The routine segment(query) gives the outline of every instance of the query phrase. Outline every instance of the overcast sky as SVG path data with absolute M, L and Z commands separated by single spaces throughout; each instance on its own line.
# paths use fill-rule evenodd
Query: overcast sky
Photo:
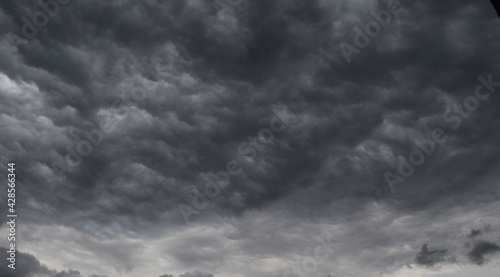
M 2 217 L 7 218 L 7 162 L 16 162 L 17 256 L 16 270 L 7 268 L 7 219 L 0 226 L 0 276 L 85 277 L 143 276 L 164 277 L 434 277 L 497 276 L 500 269 L 500 146 L 500 21 L 490 1 L 378 0 L 190 0 L 102 1 L 52 0 L 44 6 L 35 1 L 0 1 L 0 165 Z

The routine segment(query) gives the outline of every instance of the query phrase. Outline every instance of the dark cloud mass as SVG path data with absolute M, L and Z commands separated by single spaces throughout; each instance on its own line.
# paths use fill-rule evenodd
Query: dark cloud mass
M 444 249 L 434 249 L 430 248 L 426 243 L 425 245 L 423 245 L 420 251 L 415 258 L 416 263 L 421 265 L 428 266 L 432 266 L 438 263 L 444 262 L 447 254 L 448 250 Z
M 45 275 L 47 276 L 56 274 L 56 272 L 49 270 L 46 266 L 41 264 L 34 256 L 26 253 L 17 252 L 17 269 L 13 270 L 7 267 L 9 263 L 8 258 L 7 252 L 9 249 L 4 247 L 0 247 L 0 257 L 1 259 L 0 276 L 4 276 L 21 277 L 31 276 L 35 274 Z
M 14 271 L 7 266 L 9 265 L 7 251 L 9 250 L 8 248 L 0 247 L 0 253 L 1 261 L 0 276 L 23 277 L 30 277 L 34 276 L 41 277 L 82 277 L 79 271 L 68 269 L 70 270 L 64 270 L 60 272 L 53 270 L 48 269 L 47 266 L 40 263 L 37 258 L 32 255 L 26 253 L 18 252 L 16 253 L 17 257 L 16 268 Z M 104 275 L 97 275 L 93 274 L 89 277 L 108 277 Z
M 471 251 L 467 254 L 471 262 L 476 263 L 474 264 L 482 265 L 485 261 L 485 255 L 493 254 L 500 251 L 500 246 L 495 243 L 488 242 L 484 241 L 479 241 L 474 244 L 474 245 Z
M 469 235 L 470 238 L 473 238 L 481 234 L 481 230 L 478 230 L 475 229 L 471 230 L 471 231 Z
M 38 1 L 0 1 L 0 143 L 1 213 L 6 219 L 8 162 L 16 162 L 17 270 L 11 271 L 3 258 L 0 276 L 118 276 L 209 277 L 284 276 L 287 271 L 307 272 L 315 276 L 446 276 L 470 269 L 483 277 L 496 265 L 500 235 L 499 168 L 500 22 L 491 1 L 329 0 L 118 0 L 114 1 L 46 0 Z M 8 247 L 9 225 L 1 222 L 0 246 Z

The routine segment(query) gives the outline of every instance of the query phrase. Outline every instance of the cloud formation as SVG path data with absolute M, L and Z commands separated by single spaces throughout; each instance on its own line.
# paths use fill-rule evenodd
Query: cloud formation
M 444 262 L 447 254 L 448 250 L 444 249 L 435 249 L 429 248 L 427 244 L 423 245 L 420 251 L 415 258 L 416 263 L 421 265 L 428 266 L 432 266 L 439 263 Z
M 335 1 L 303 0 L 272 1 L 218 0 L 76 1 L 50 0 L 39 2 L 2 1 L 0 7 L 0 178 L 7 179 L 6 162 L 16 161 L 19 180 L 18 207 L 19 269 L 15 274 L 106 276 L 280 276 L 314 255 L 322 233 L 331 233 L 333 254 L 314 271 L 318 276 L 372 276 L 375 271 L 390 276 L 409 269 L 409 276 L 476 264 L 488 269 L 487 258 L 495 259 L 499 227 L 499 112 L 500 70 L 498 17 L 488 1 L 400 1 L 400 12 L 391 14 L 390 22 L 348 63 L 340 46 L 344 41 L 353 44 L 359 37 L 356 27 L 377 26 L 377 17 L 397 0 Z M 447 141 L 439 143 L 411 175 L 391 189 L 384 172 L 398 170 L 402 157 L 409 160 L 436 128 L 442 129 Z M 288 119 L 285 130 L 273 133 L 273 140 L 265 144 L 258 136 L 277 112 Z M 220 186 L 220 172 L 227 171 L 230 163 L 240 169 L 214 197 L 206 184 Z M 178 205 L 195 208 L 187 225 Z M 471 95 L 481 100 L 473 111 L 466 108 L 476 105 Z M 7 246 L 6 238 L 0 238 L 0 245 Z M 7 230 L 2 220 L 0 232 Z M 7 199 L 0 197 L 2 208 Z
M 500 251 L 500 246 L 495 243 L 488 242 L 484 241 L 479 241 L 474 244 L 474 245 L 471 251 L 467 254 L 471 262 L 476 263 L 474 264 L 480 265 L 484 264 L 485 260 L 485 255 L 493 254 Z

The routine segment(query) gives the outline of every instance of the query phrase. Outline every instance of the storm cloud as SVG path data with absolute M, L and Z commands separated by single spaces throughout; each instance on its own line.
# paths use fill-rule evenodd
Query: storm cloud
M 79 1 L 47 0 L 38 2 L 5 1 L 0 4 L 0 178 L 8 179 L 7 162 L 16 162 L 16 193 L 18 269 L 11 271 L 2 264 L 3 276 L 81 276 L 157 276 L 204 277 L 282 276 L 291 271 L 318 276 L 403 276 L 453 274 L 470 267 L 484 276 L 495 264 L 500 236 L 499 167 L 500 39 L 499 19 L 490 1 L 372 0 L 344 1 L 304 0 L 214 0 Z M 0 233 L 9 234 L 8 225 L 1 222 Z M 0 205 L 7 208 L 7 196 L 1 193 Z M 0 244 L 7 248 L 10 242 L 2 234 Z M 348 55 L 340 45 L 350 45 Z
M 476 264 L 481 265 L 485 262 L 485 255 L 492 254 L 500 251 L 500 246 L 494 243 L 482 241 L 477 241 L 474 245 L 472 249 L 468 254 L 470 261 Z

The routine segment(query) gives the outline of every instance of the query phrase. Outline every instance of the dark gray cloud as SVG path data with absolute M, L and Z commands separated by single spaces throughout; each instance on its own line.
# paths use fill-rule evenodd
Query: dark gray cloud
M 357 27 L 362 28 L 388 7 L 391 1 L 224 0 L 72 1 L 53 2 L 47 24 L 33 22 L 35 13 L 47 11 L 40 4 L 15 1 L 0 2 L 0 178 L 6 179 L 5 162 L 16 161 L 19 180 L 18 211 L 24 222 L 19 228 L 30 253 L 60 273 L 69 265 L 85 275 L 89 267 L 108 276 L 147 274 L 157 276 L 167 271 L 175 275 L 197 268 L 223 276 L 247 275 L 271 276 L 315 249 L 313 237 L 329 229 L 340 239 L 340 256 L 318 266 L 319 274 L 346 275 L 360 267 L 344 267 L 350 259 L 366 267 L 364 272 L 379 271 L 391 273 L 411 263 L 429 266 L 445 264 L 446 249 L 464 263 L 467 256 L 462 247 L 464 239 L 493 239 L 499 226 L 493 215 L 500 192 L 497 185 L 499 164 L 499 86 L 483 87 L 481 93 L 490 92 L 488 99 L 478 101 L 475 111 L 460 114 L 457 109 L 469 104 L 482 76 L 500 83 L 498 18 L 488 1 L 401 1 L 401 13 L 391 15 L 388 25 L 347 62 L 339 45 L 343 42 L 355 45 Z M 404 182 L 398 183 L 392 193 L 383 173 L 398 170 L 399 157 L 408 157 L 418 146 L 415 140 L 431 138 L 433 129 L 441 127 L 447 137 Z M 193 206 L 194 189 L 203 192 L 213 173 L 224 171 L 233 159 L 242 169 L 202 210 Z M 275 133 L 269 145 L 258 141 L 259 132 L 268 126 L 277 111 L 288 120 L 285 130 Z M 194 211 L 187 226 L 179 210 L 179 204 L 189 205 Z M 492 223 L 488 232 L 470 223 L 481 216 Z M 447 241 L 461 226 L 470 226 L 457 241 Z M 479 264 L 483 252 L 474 248 L 473 262 Z M 22 36 L 28 27 L 37 32 L 31 39 Z M 442 245 L 443 249 L 431 249 L 423 244 Z M 74 242 L 73 247 L 63 247 L 62 241 Z M 241 261 L 256 261 L 254 268 Z M 49 248 L 59 256 L 45 254 Z M 450 215 L 434 219 L 434 214 Z
M 484 241 L 479 241 L 474 244 L 474 245 L 471 251 L 467 254 L 470 261 L 478 265 L 481 265 L 485 263 L 485 256 L 488 255 L 493 254 L 500 251 L 500 246 L 495 243 L 488 242 Z
M 462 35 L 454 32 L 453 21 L 440 27 L 448 34 L 445 43 L 432 45 L 436 58 L 417 59 L 415 54 L 425 50 L 408 45 L 429 45 L 441 34 L 424 31 L 436 25 L 420 22 L 415 29 L 404 30 L 407 40 L 399 51 L 409 59 L 390 60 L 394 54 L 381 51 L 374 44 L 350 66 L 335 58 L 339 53 L 332 37 L 323 35 L 334 33 L 332 22 L 341 7 L 320 8 L 318 1 L 296 1 L 292 4 L 255 2 L 247 3 L 243 15 L 236 8 L 237 24 L 244 34 L 231 36 L 231 43 L 241 43 L 243 51 L 219 40 L 226 32 L 209 3 L 201 2 L 195 5 L 173 1 L 162 6 L 152 2 L 133 5 L 128 0 L 116 5 L 94 1 L 92 5 L 76 1 L 60 10 L 43 31 L 31 42 L 17 46 L 19 55 L 9 58 L 14 63 L 17 56 L 24 61 L 18 70 L 3 68 L 10 78 L 37 83 L 39 91 L 36 95 L 45 101 L 36 112 L 49 119 L 49 125 L 60 142 L 38 145 L 47 154 L 30 158 L 27 181 L 41 179 L 38 188 L 29 188 L 29 193 L 38 193 L 52 205 L 75 212 L 92 206 L 102 208 L 98 202 L 108 194 L 121 197 L 117 205 L 104 209 L 107 215 L 133 214 L 141 216 L 140 207 L 150 214 L 152 207 L 161 212 L 175 209 L 177 203 L 190 202 L 191 198 L 182 188 L 205 183 L 202 173 L 222 171 L 228 161 L 238 157 L 238 145 L 266 126 L 272 105 L 282 104 L 291 115 L 291 126 L 250 163 L 239 160 L 245 173 L 232 179 L 232 184 L 212 203 L 223 212 L 239 214 L 242 210 L 263 207 L 303 187 L 319 182 L 321 195 L 344 196 L 347 188 L 350 196 L 377 196 L 385 189 L 384 171 L 392 167 L 397 155 L 406 153 L 414 147 L 411 137 L 428 135 L 421 124 L 445 112 L 446 98 L 434 91 L 459 99 L 472 91 L 477 74 L 494 72 L 487 50 L 471 52 L 452 43 Z M 87 133 L 99 130 L 98 125 L 108 111 L 123 115 L 112 134 L 104 134 L 102 142 L 71 172 L 64 172 L 65 182 L 46 181 L 38 172 L 48 166 L 58 175 L 56 162 L 60 162 L 86 138 Z M 469 137 L 472 119 L 453 136 L 457 141 L 446 146 L 459 149 L 461 144 L 469 145 L 457 157 L 465 175 L 455 186 L 466 190 L 478 170 L 487 170 L 496 151 L 483 142 L 479 145 Z M 474 9 L 460 3 L 444 11 L 439 4 L 427 3 L 409 7 L 401 21 L 406 22 L 417 18 L 419 13 L 443 12 L 450 19 L 456 14 L 470 12 L 469 21 L 474 23 L 464 32 L 483 33 L 482 40 L 470 41 L 468 47 L 494 47 L 494 35 L 484 30 L 486 18 L 479 12 L 487 7 L 478 4 Z M 456 166 L 442 163 L 450 149 L 433 158 L 417 174 L 434 178 L 456 171 Z M 130 184 L 141 183 L 156 193 L 140 196 L 136 189 L 124 191 L 122 179 Z M 137 100 L 122 100 L 114 110 L 113 100 L 140 89 L 145 96 Z M 493 110 L 494 105 L 487 103 L 474 116 L 484 124 L 490 122 L 481 119 Z M 146 79 L 143 60 L 158 72 L 157 82 Z M 463 62 L 475 62 L 468 72 L 455 72 L 448 69 Z M 406 138 L 387 131 L 392 129 L 417 133 Z M 27 75 L 20 70 L 32 67 L 47 73 Z M 56 186 L 56 197 L 46 197 L 48 186 Z M 367 64 L 376 64 L 379 70 L 364 73 Z M 416 68 L 410 72 L 404 72 L 403 60 Z M 469 166 L 470 152 L 481 158 Z M 386 147 L 392 157 L 385 157 L 378 147 Z M 68 27 L 74 23 L 80 31 L 71 33 Z M 181 51 L 193 60 L 190 65 L 182 56 Z M 232 51 L 242 51 L 238 59 L 232 56 Z M 147 167 L 139 175 L 134 167 Z M 26 116 L 25 125 L 37 119 Z M 363 22 L 369 14 L 357 14 Z M 243 203 L 228 200 L 240 196 Z M 389 94 L 373 93 L 384 88 Z M 429 128 L 441 124 L 426 122 Z M 429 70 L 416 70 L 434 67 L 431 77 Z M 458 80 L 448 86 L 445 80 Z M 306 32 L 301 31 L 304 26 L 313 29 Z M 391 29 L 402 36 L 403 30 Z M 324 56 L 325 51 L 331 52 L 332 57 Z M 266 171 L 256 170 L 265 165 Z M 440 78 L 440 71 L 448 75 Z M 352 26 L 344 25 L 345 32 Z M 387 76 L 376 76 L 386 71 Z
M 26 253 L 18 252 L 16 254 L 16 269 L 12 269 L 8 267 L 9 261 L 7 260 L 8 256 L 7 252 L 9 249 L 4 247 L 0 247 L 0 256 L 1 260 L 0 273 L 1 276 L 22 277 L 33 276 L 31 275 L 37 274 L 49 276 L 57 273 L 48 269 L 46 266 L 41 264 L 34 256 Z
M 30 277 L 34 276 L 45 277 L 82 277 L 79 271 L 70 269 L 59 272 L 52 270 L 48 269 L 46 265 L 41 264 L 39 260 L 34 256 L 30 254 L 17 251 L 16 254 L 16 260 L 15 269 L 12 269 L 7 266 L 11 263 L 6 259 L 8 258 L 7 251 L 9 250 L 8 248 L 0 247 L 0 258 L 2 258 L 2 261 L 0 265 L 0 276 L 17 277 Z M 93 274 L 89 277 L 108 277 L 104 275 L 97 275 Z
M 436 264 L 441 263 L 445 261 L 448 250 L 444 249 L 435 249 L 430 247 L 429 248 L 427 244 L 424 244 L 421 249 L 420 251 L 415 258 L 416 263 L 420 265 L 429 266 L 433 266 Z
M 481 234 L 481 232 L 483 231 L 474 229 L 472 230 L 471 231 L 469 235 L 470 238 L 472 238 L 476 237 Z

